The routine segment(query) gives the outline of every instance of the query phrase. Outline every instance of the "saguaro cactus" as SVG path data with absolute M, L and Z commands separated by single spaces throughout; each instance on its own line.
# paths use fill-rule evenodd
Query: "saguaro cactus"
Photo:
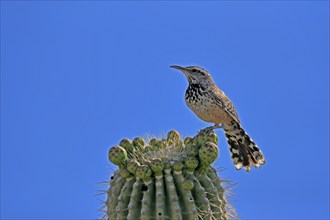
M 167 135 L 167 139 L 150 139 L 147 144 L 144 139 L 138 137 L 132 141 L 128 139 L 123 139 L 118 146 L 112 147 L 109 151 L 109 160 L 119 167 L 111 178 L 110 183 L 110 187 L 107 192 L 106 211 L 104 219 L 113 220 L 136 219 L 173 219 L 177 220 L 182 219 L 186 220 L 203 219 L 229 219 L 236 216 L 234 210 L 228 205 L 225 196 L 227 190 L 222 186 L 223 182 L 218 176 L 216 170 L 211 165 L 219 155 L 218 145 L 218 138 L 215 133 L 205 134 L 199 134 L 194 137 L 188 137 L 181 141 L 178 131 L 170 131 Z

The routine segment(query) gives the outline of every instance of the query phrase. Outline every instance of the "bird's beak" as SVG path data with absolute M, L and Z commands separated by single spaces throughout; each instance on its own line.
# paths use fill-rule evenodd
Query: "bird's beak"
M 182 71 L 187 70 L 185 68 L 180 66 L 174 65 L 173 65 L 169 67 Z

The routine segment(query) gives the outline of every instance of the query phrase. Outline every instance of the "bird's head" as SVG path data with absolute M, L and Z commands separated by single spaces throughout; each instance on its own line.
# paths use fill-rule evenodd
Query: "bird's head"
M 208 72 L 202 68 L 197 66 L 191 66 L 183 67 L 175 65 L 170 66 L 170 67 L 181 71 L 186 77 L 189 83 L 192 84 L 200 84 L 206 86 L 207 86 L 214 83 L 212 78 Z

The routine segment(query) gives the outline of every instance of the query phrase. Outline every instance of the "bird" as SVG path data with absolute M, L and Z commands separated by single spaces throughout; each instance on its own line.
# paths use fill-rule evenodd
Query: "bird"
M 227 140 L 232 160 L 236 169 L 239 170 L 242 168 L 249 172 L 252 166 L 258 168 L 266 162 L 260 149 L 250 137 L 243 128 L 236 110 L 231 101 L 221 89 L 216 85 L 208 71 L 198 66 L 190 66 L 184 67 L 176 65 L 169 66 L 180 71 L 186 76 L 189 84 L 185 94 L 185 100 L 188 107 L 202 120 L 206 122 L 214 123 L 214 125 L 205 128 L 200 132 L 209 132 L 219 128 L 223 128 Z

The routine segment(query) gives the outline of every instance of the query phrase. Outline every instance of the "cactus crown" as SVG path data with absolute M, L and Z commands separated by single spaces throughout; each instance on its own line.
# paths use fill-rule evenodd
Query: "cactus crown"
M 194 137 L 187 137 L 182 141 L 179 133 L 173 130 L 168 133 L 166 139 L 159 139 L 153 138 L 146 142 L 143 138 L 138 137 L 132 140 L 124 139 L 116 146 L 112 147 L 109 151 L 109 160 L 119 168 L 111 179 L 106 204 L 106 214 L 104 219 L 222 219 L 228 219 L 236 216 L 235 212 L 227 203 L 225 196 L 225 190 L 222 186 L 223 182 L 217 175 L 216 170 L 210 166 L 218 158 L 219 152 L 217 145 L 219 140 L 215 133 L 207 134 L 200 133 Z

